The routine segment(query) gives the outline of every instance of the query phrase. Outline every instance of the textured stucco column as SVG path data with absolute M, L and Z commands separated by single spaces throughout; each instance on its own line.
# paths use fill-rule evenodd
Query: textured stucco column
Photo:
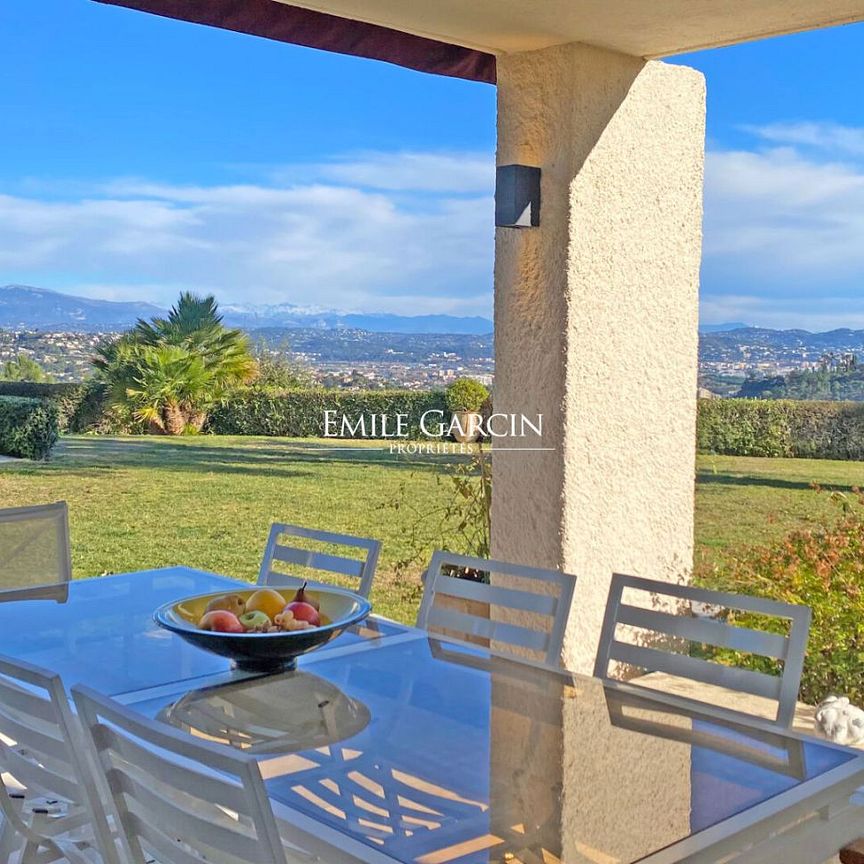
M 522 163 L 542 167 L 541 225 L 531 229 L 496 229 L 495 298 L 496 412 L 543 413 L 543 439 L 498 440 L 494 457 L 493 556 L 569 570 L 579 578 L 565 649 L 566 665 L 577 671 L 591 671 L 610 575 L 616 570 L 665 579 L 686 579 L 691 566 L 697 373 L 697 300 L 701 237 L 704 136 L 704 81 L 698 71 L 576 44 L 498 57 L 498 164 Z M 544 452 L 504 452 L 505 448 L 533 446 L 554 448 Z

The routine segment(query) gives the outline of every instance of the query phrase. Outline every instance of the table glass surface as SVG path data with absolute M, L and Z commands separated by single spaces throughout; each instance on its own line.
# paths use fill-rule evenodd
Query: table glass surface
M 307 655 L 296 672 L 146 699 L 129 707 L 179 728 L 256 754 L 277 813 L 289 820 L 297 811 L 368 847 L 403 862 L 426 864 L 514 861 L 535 864 L 638 861 L 656 851 L 858 758 L 848 751 L 709 717 L 609 688 L 595 679 L 553 673 L 415 634 L 380 641 L 346 653 Z
M 44 667 L 61 675 L 67 689 L 80 682 L 111 696 L 218 675 L 243 679 L 249 675 L 231 670 L 231 661 L 195 647 L 155 624 L 152 613 L 164 603 L 204 593 L 250 587 L 248 583 L 184 567 L 179 567 L 71 581 L 64 600 L 42 599 L 0 603 L 0 653 Z M 367 640 L 369 628 L 361 626 L 345 632 L 319 651 Z M 384 632 L 402 632 L 399 626 L 380 622 L 368 625 Z

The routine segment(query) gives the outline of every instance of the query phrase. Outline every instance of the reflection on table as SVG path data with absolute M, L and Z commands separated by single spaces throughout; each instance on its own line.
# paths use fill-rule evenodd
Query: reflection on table
M 526 864 L 633 862 L 849 761 L 855 756 L 815 741 L 800 741 L 624 694 L 593 679 L 557 673 L 487 655 L 484 651 L 416 636 L 378 641 L 344 653 L 308 655 L 300 672 L 249 681 L 245 684 L 141 703 L 137 710 L 198 727 L 198 732 L 258 753 L 271 798 L 287 819 L 297 812 L 328 829 L 399 861 L 432 864 L 517 861 Z

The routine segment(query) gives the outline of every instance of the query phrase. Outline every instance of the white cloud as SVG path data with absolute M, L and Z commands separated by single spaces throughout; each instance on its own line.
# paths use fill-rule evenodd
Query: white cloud
M 849 127 L 828 121 L 822 122 L 799 122 L 777 123 L 743 127 L 761 140 L 776 144 L 815 149 L 840 156 L 864 157 L 864 128 L 856 127 Z
M 714 152 L 708 155 L 706 171 L 705 257 L 735 256 L 750 275 L 776 282 L 792 275 L 832 279 L 851 270 L 864 272 L 864 172 L 852 166 L 835 163 L 818 163 L 788 149 L 776 149 L 758 153 L 740 151 Z
M 156 178 L 117 178 L 99 183 L 19 184 L 15 194 L 0 194 L 0 280 L 25 282 L 98 296 L 170 303 L 181 288 L 215 292 L 224 303 L 293 303 L 320 307 L 408 313 L 491 314 L 494 159 L 484 152 L 448 153 L 397 152 L 353 154 L 308 165 L 258 168 L 258 182 L 201 186 L 162 183 Z M 781 326 L 858 326 L 864 309 L 864 158 L 864 130 L 821 123 L 787 123 L 753 128 L 753 148 L 713 149 L 707 156 L 702 308 L 704 321 L 737 320 Z
M 446 153 L 401 152 L 396 154 L 382 153 L 367 153 L 351 158 L 320 164 L 317 169 L 323 178 L 342 183 L 383 190 L 422 191 L 464 193 L 491 193 L 494 187 L 495 162 L 492 154 L 464 153 L 458 154 Z
M 792 144 L 791 125 L 784 134 L 790 145 L 756 150 L 715 150 L 707 156 L 706 175 L 702 316 L 705 321 L 741 320 L 774 326 L 834 327 L 849 326 L 864 315 L 864 298 L 860 297 L 864 279 L 864 168 L 853 161 L 842 161 Z M 784 136 L 777 130 L 773 133 L 778 141 Z M 796 129 L 816 124 L 795 124 Z M 807 140 L 816 141 L 815 133 Z
M 491 190 L 470 177 L 470 169 L 441 193 L 406 199 L 391 190 L 419 183 L 406 171 L 386 189 L 368 172 L 362 186 L 347 183 L 352 170 L 361 178 L 360 163 L 344 163 L 345 182 L 311 182 L 280 186 L 260 184 L 200 186 L 173 185 L 138 179 L 116 179 L 60 201 L 24 195 L 0 195 L 0 275 L 4 281 L 27 281 L 68 291 L 168 303 L 184 288 L 215 292 L 223 302 L 290 302 L 345 309 L 396 311 L 405 314 L 433 311 L 473 314 L 490 314 L 493 242 Z M 436 156 L 427 167 L 441 166 L 443 157 Z M 421 159 L 415 169 L 422 174 Z

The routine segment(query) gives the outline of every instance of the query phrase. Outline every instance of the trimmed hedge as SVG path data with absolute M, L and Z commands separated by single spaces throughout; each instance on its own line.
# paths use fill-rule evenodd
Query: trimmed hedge
M 812 402 L 777 400 L 714 399 L 700 400 L 696 443 L 700 452 L 732 455 L 864 460 L 864 403 Z M 418 419 L 426 410 L 442 410 L 445 424 L 451 419 L 443 392 L 392 391 L 347 391 L 312 389 L 293 391 L 278 395 L 256 392 L 236 397 L 212 410 L 206 431 L 217 434 L 305 437 L 324 436 L 324 411 L 329 409 L 353 419 L 361 415 L 406 413 L 412 421 L 409 427 L 410 438 L 422 437 Z
M 697 433 L 698 452 L 727 455 L 810 458 L 864 461 L 864 403 L 847 402 L 737 399 L 700 400 Z
M 57 410 L 60 431 L 74 433 L 87 432 L 99 427 L 105 418 L 107 407 L 107 394 L 105 386 L 93 379 L 82 383 L 62 383 L 0 382 L 0 397 L 7 396 L 47 400 L 54 404 Z
M 706 399 L 699 402 L 696 449 L 702 453 L 749 456 L 813 458 L 864 461 L 864 402 L 803 401 L 747 399 Z M 449 423 L 451 414 L 443 391 L 382 390 L 378 391 L 347 391 L 312 388 L 276 393 L 252 390 L 236 395 L 212 410 L 205 431 L 216 434 L 309 437 L 324 437 L 324 410 L 330 410 L 353 419 L 361 415 L 388 415 L 405 414 L 409 416 L 408 437 L 422 438 L 418 419 L 427 410 L 443 411 L 443 422 Z M 45 400 L 55 406 L 60 433 L 104 432 L 109 434 L 133 430 L 122 426 L 108 406 L 105 386 L 96 380 L 80 383 L 39 384 L 24 382 L 0 382 L 0 396 Z
M 55 405 L 47 400 L 14 396 L 0 396 L 0 454 L 29 459 L 47 459 L 59 435 L 58 411 Z
M 217 434 L 301 437 L 324 437 L 325 410 L 334 411 L 338 422 L 339 415 L 344 414 L 353 422 L 361 415 L 387 415 L 391 424 L 395 423 L 395 414 L 408 414 L 407 432 L 410 438 L 423 438 L 419 425 L 420 416 L 426 411 L 435 410 L 444 412 L 443 421 L 449 422 L 450 412 L 446 409 L 444 394 L 439 391 L 344 391 L 321 389 L 291 391 L 278 395 L 256 392 L 234 398 L 210 411 L 206 431 Z

